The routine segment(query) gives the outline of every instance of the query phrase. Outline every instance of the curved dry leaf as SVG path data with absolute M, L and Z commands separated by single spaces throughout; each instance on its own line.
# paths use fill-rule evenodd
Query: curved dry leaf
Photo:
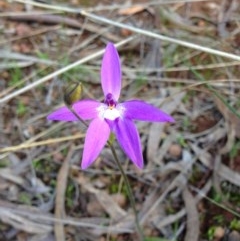
M 126 8 L 120 9 L 118 12 L 119 15 L 132 15 L 143 11 L 144 9 L 145 11 L 145 7 L 141 5 L 136 5 Z
M 84 177 L 81 177 L 76 179 L 76 181 L 85 189 L 96 196 L 97 199 L 107 213 L 110 215 L 111 219 L 115 220 L 116 221 L 121 219 L 128 215 L 127 214 L 114 200 L 106 191 L 101 190 L 97 189 L 87 181 Z
M 223 164 L 222 163 L 219 167 L 219 172 L 218 174 L 224 179 L 228 181 L 237 186 L 240 186 L 240 174 L 232 170 L 225 165 Z
M 187 217 L 187 221 L 186 234 L 184 240 L 187 241 L 198 241 L 200 230 L 199 214 L 197 209 L 197 205 L 196 201 L 190 192 L 187 187 L 183 190 L 183 200 L 184 200 Z
M 48 233 L 52 231 L 52 226 L 48 225 L 40 224 L 36 222 L 32 222 L 32 221 L 15 214 L 8 210 L 1 208 L 0 209 L 0 218 L 2 221 L 3 222 L 8 224 L 14 227 L 19 230 L 22 230 L 28 233 L 32 233 L 36 234 L 41 233 Z
M 153 162 L 154 161 L 157 154 L 158 154 L 159 144 L 162 137 L 161 136 L 161 135 L 163 131 L 164 125 L 160 125 L 159 123 L 153 123 L 150 128 L 148 141 L 147 144 L 147 156 L 149 163 Z M 185 92 L 174 94 L 174 91 L 177 92 L 175 91 L 177 90 L 173 90 L 171 94 L 172 94 L 171 100 L 173 100 L 167 103 L 163 103 L 165 104 L 161 107 L 162 110 L 168 112 L 166 113 L 170 114 L 175 111 L 177 107 L 180 103 L 182 98 L 185 96 Z
M 0 170 L 0 177 L 2 177 L 2 178 L 12 182 L 19 185 L 24 186 L 25 182 L 24 178 L 21 177 L 16 175 L 13 171 L 12 169 L 8 168 L 3 168 L 1 169 Z
M 159 123 L 152 123 L 149 132 L 149 136 L 147 146 L 147 157 L 149 162 L 147 163 L 152 163 L 155 159 L 156 154 L 159 148 L 159 144 L 161 139 L 161 134 L 163 129 L 163 125 L 159 125 Z

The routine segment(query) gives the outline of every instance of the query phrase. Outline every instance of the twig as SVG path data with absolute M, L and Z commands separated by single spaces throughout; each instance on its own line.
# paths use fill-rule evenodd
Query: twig
M 55 15 L 46 14 L 44 15 L 37 15 L 33 12 L 32 14 L 24 15 L 7 16 L 8 20 L 21 21 L 36 22 L 52 24 L 62 24 L 70 27 L 77 28 L 82 28 L 83 26 L 84 25 L 80 22 L 72 18 Z
M 85 134 L 75 134 L 77 135 L 73 135 L 59 138 L 54 139 L 50 139 L 42 141 L 31 143 L 19 144 L 21 145 L 7 147 L 0 149 L 0 153 L 15 151 L 21 150 L 22 149 L 34 147 L 43 145 L 54 144 L 60 142 L 66 141 L 73 140 L 81 138 L 85 136 Z

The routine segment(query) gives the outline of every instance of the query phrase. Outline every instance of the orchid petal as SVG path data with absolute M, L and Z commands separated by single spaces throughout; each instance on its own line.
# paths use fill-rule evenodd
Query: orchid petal
M 79 119 L 66 107 L 62 107 L 58 109 L 47 116 L 48 121 L 49 120 L 66 121 L 76 121 Z
M 93 119 L 97 117 L 98 116 L 98 112 L 97 109 L 101 104 L 100 102 L 93 100 L 82 100 L 73 104 L 73 106 L 72 106 L 75 112 L 84 120 Z
M 131 119 L 143 121 L 160 122 L 174 122 L 174 120 L 172 117 L 156 107 L 143 101 L 137 100 L 130 100 L 132 101 L 127 101 L 121 104 L 124 108 L 124 116 Z
M 81 166 L 82 169 L 85 169 L 93 163 L 106 143 L 109 137 L 110 133 L 110 129 L 107 123 L 103 120 L 96 118 L 91 122 L 87 131 L 84 145 L 82 161 Z
M 118 121 L 115 126 L 114 131 L 116 135 L 116 137 L 121 147 L 124 151 L 125 153 L 138 168 L 143 168 L 143 159 L 141 146 L 140 139 L 138 132 L 134 124 L 131 120 L 126 118 L 122 120 L 119 117 Z
M 108 43 L 103 57 L 101 69 L 101 82 L 103 91 L 105 96 L 110 93 L 111 94 L 112 94 L 116 102 L 118 99 L 120 94 L 121 86 L 121 69 L 119 56 L 117 51 L 115 47 L 112 43 Z

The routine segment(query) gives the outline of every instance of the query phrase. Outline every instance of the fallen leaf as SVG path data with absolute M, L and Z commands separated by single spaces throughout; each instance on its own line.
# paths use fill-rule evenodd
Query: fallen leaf
M 136 6 L 127 7 L 129 8 L 120 9 L 118 12 L 118 14 L 123 15 L 132 15 L 143 11 L 144 9 L 145 11 L 145 7 L 141 5 L 134 5 Z

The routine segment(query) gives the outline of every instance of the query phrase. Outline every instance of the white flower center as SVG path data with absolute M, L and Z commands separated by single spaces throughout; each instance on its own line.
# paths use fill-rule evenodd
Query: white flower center
M 104 113 L 104 118 L 110 120 L 114 120 L 119 117 L 120 117 L 120 113 L 119 112 L 116 108 L 112 108 L 111 110 L 111 108 L 107 108 Z
M 116 107 L 112 107 L 105 105 L 107 104 L 104 104 L 100 105 L 97 109 L 100 118 L 107 119 L 112 121 L 122 116 L 124 109 L 121 105 L 117 105 Z

